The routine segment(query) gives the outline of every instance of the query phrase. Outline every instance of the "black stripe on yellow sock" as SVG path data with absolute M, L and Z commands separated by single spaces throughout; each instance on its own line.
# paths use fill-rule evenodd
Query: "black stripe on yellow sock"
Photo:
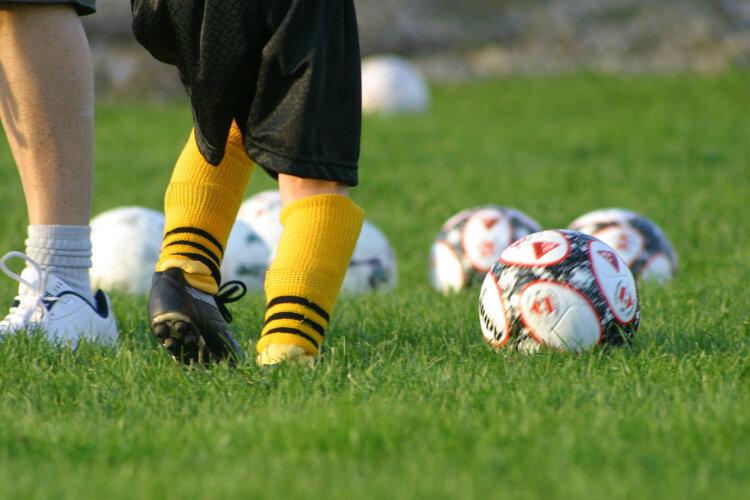
M 278 320 L 287 319 L 296 320 L 312 328 L 322 336 L 324 336 L 325 331 L 324 327 L 312 320 L 299 313 L 287 312 L 280 312 L 269 316 L 265 322 L 264 326 L 269 324 L 270 322 Z
M 203 237 L 216 246 L 223 255 L 224 251 L 224 248 L 214 236 L 207 232 L 203 230 L 197 228 L 191 227 L 177 227 L 165 233 L 164 238 L 166 239 L 168 236 L 179 233 L 188 233 Z
M 194 248 L 204 254 L 210 259 L 219 267 L 219 257 L 209 249 L 205 246 L 200 244 L 193 241 L 183 240 L 174 240 L 176 241 L 171 241 L 164 246 L 164 248 L 170 247 L 174 245 L 183 245 Z
M 180 252 L 172 254 L 185 257 L 191 260 L 195 260 L 204 264 L 208 267 L 212 277 L 216 281 L 217 285 L 221 283 L 221 274 L 220 270 L 216 265 L 216 264 L 202 254 L 187 252 Z
M 263 334 L 266 335 L 276 333 L 284 333 L 296 335 L 301 337 L 307 340 L 314 345 L 316 349 L 319 349 L 319 344 L 314 338 L 298 329 L 287 327 L 280 327 L 269 330 Z
M 209 258 L 218 266 L 220 265 L 220 261 L 218 257 L 209 249 L 205 246 L 198 243 L 186 240 L 176 240 L 168 243 L 164 245 L 164 249 L 165 248 L 175 245 L 180 245 L 189 246 L 194 248 L 198 250 L 204 254 Z
M 268 309 L 279 304 L 288 303 L 296 304 L 304 306 L 312 310 L 327 322 L 330 320 L 329 314 L 321 307 L 305 298 L 297 296 L 278 296 L 271 300 L 267 305 L 267 309 Z

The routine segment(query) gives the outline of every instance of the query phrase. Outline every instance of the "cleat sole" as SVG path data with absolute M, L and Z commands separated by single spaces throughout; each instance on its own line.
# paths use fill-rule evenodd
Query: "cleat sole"
M 151 324 L 151 329 L 156 339 L 169 353 L 178 364 L 184 364 L 201 363 L 205 362 L 204 343 L 200 334 L 186 316 L 178 313 L 168 313 L 154 318 Z

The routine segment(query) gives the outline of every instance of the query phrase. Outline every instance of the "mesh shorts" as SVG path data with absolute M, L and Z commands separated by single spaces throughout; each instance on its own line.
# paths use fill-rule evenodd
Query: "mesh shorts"
M 80 16 L 91 14 L 96 11 L 95 0 L 12 0 L 8 1 L 4 0 L 0 0 L 0 4 L 9 3 L 53 4 L 72 4 L 76 11 Z
M 134 33 L 138 41 L 159 60 L 176 65 L 191 102 L 198 146 L 207 161 L 217 165 L 222 158 L 229 129 L 234 119 L 243 133 L 245 149 L 250 157 L 275 178 L 280 172 L 306 178 L 330 180 L 356 186 L 361 127 L 360 51 L 353 0 L 132 0 Z

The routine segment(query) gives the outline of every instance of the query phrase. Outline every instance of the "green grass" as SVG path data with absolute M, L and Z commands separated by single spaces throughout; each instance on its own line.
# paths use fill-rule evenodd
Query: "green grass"
M 516 78 L 433 88 L 433 108 L 426 115 L 365 119 L 360 184 L 351 195 L 390 239 L 399 261 L 399 285 L 392 294 L 345 298 L 339 300 L 327 339 L 328 359 L 311 373 L 292 367 L 264 374 L 251 363 L 236 370 L 187 371 L 177 368 L 148 336 L 144 297 L 113 296 L 122 338 L 118 352 L 84 344 L 77 352 L 57 352 L 38 338 L 14 338 L 0 344 L 0 496 L 8 498 L 583 498 L 747 498 L 750 493 L 750 292 L 750 139 L 750 73 L 734 72 L 712 76 L 600 76 L 583 74 L 542 78 Z M 581 213 L 614 205 L 637 210 L 657 222 L 671 239 L 680 257 L 680 275 L 666 286 L 642 287 L 642 326 L 635 345 L 608 353 L 520 355 L 494 352 L 483 343 L 477 316 L 477 288 L 445 298 L 427 284 L 427 252 L 442 222 L 461 209 L 486 202 L 520 208 L 547 228 L 564 227 Z M 133 203 L 159 209 L 170 171 L 191 124 L 187 106 L 130 103 L 98 106 L 95 212 Z M 26 225 L 22 193 L 5 141 L 0 141 L 0 253 L 22 248 Z M 233 307 L 236 335 L 251 353 L 263 316 L 262 296 L 254 294 Z M 252 180 L 248 195 L 274 186 L 260 169 Z M 0 280 L 0 302 L 8 304 L 16 292 L 14 281 Z

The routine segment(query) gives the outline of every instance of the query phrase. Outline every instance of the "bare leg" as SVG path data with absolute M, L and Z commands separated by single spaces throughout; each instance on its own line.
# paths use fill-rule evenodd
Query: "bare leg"
M 344 196 L 348 196 L 349 189 L 347 185 L 331 181 L 312 179 L 307 179 L 285 174 L 279 174 L 278 179 L 280 192 L 282 200 L 282 205 L 285 206 L 304 197 L 322 194 L 339 194 Z
M 88 43 L 83 28 L 74 9 L 70 5 L 16 4 L 0 5 L 0 115 L 21 179 L 26 199 L 29 221 L 33 225 L 89 225 L 92 192 L 94 105 L 93 73 Z
M 266 274 L 265 287 L 267 304 L 266 319 L 256 349 L 258 353 L 257 362 L 262 365 L 272 365 L 285 361 L 311 364 L 322 347 L 325 333 L 363 223 L 364 212 L 348 198 L 348 187 L 341 183 L 300 178 L 287 175 L 279 175 L 279 186 L 284 207 L 281 213 L 281 222 L 284 227 L 275 258 Z

